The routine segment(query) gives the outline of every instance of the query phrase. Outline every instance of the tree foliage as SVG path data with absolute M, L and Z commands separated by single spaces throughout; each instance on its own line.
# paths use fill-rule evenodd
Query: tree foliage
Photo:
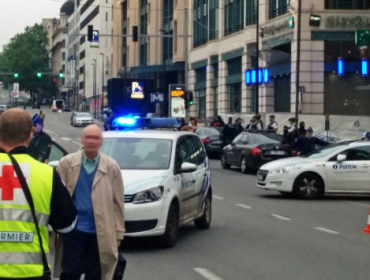
M 43 75 L 42 79 L 36 76 L 38 71 L 45 72 L 51 72 L 49 54 L 47 49 L 48 45 L 48 34 L 42 25 L 36 24 L 31 27 L 26 27 L 23 33 L 15 35 L 6 46 L 0 56 L 0 72 L 5 73 L 12 73 L 16 70 L 19 74 L 19 78 L 15 79 L 12 75 L 3 75 L 2 78 L 5 86 L 16 82 L 20 84 L 20 89 L 30 93 L 32 98 L 35 93 L 43 92 L 51 94 L 56 92 L 56 86 L 54 82 L 51 82 L 51 75 Z

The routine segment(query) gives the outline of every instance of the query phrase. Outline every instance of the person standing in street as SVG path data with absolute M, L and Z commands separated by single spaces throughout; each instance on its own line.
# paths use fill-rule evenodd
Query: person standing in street
M 42 125 L 42 128 L 44 128 L 45 116 L 45 114 L 41 111 L 43 110 L 40 110 L 39 117 L 40 117 L 42 122 L 41 121 Z
M 270 115 L 269 118 L 270 122 L 268 126 L 267 125 L 267 129 L 273 131 L 277 132 L 278 130 L 278 124 L 275 120 L 275 115 Z
M 234 137 L 235 137 L 240 134 L 240 133 L 244 131 L 244 129 L 242 125 L 242 120 L 241 118 L 237 118 L 235 121 L 235 133 Z
M 124 225 L 124 191 L 123 180 L 120 168 L 116 162 L 99 151 L 103 141 L 101 129 L 96 125 L 90 125 L 84 129 L 81 138 L 83 149 L 63 158 L 58 166 L 57 170 L 66 184 L 76 206 L 79 217 L 79 222 L 75 230 L 59 241 L 56 250 L 55 275 L 59 275 L 60 267 L 62 271 L 60 280 L 79 280 L 82 274 L 85 274 L 85 280 L 112 280 L 118 260 L 118 248 L 124 237 L 125 230 Z
M 33 130 L 32 131 L 34 135 L 37 135 L 46 138 L 47 138 L 51 143 L 52 139 L 48 134 L 43 131 L 43 122 L 39 114 L 35 114 L 32 119 Z
M 262 118 L 261 114 L 257 114 L 256 117 L 256 121 L 259 125 L 260 123 L 261 128 L 259 129 L 263 129 L 264 127 L 263 121 L 260 119 Z
M 58 233 L 67 233 L 73 230 L 77 222 L 77 211 L 64 184 L 59 175 L 52 167 L 37 161 L 28 155 L 27 148 L 32 138 L 32 121 L 30 116 L 26 111 L 19 109 L 9 109 L 0 117 L 0 168 L 1 172 L 0 183 L 1 190 L 0 199 L 0 280 L 41 280 L 50 274 L 46 258 L 43 260 L 41 247 L 46 255 L 49 251 L 49 241 L 48 224 Z M 29 201 L 33 201 L 34 210 L 38 221 L 38 232 L 33 217 Z M 23 187 L 29 190 L 26 197 Z M 23 183 L 18 178 L 24 177 Z M 17 166 L 20 167 L 17 172 Z
M 228 120 L 228 124 L 225 125 L 221 133 L 222 138 L 223 142 L 223 146 L 226 146 L 231 143 L 235 136 L 235 126 L 232 122 L 232 117 L 229 117 Z
M 250 130 L 260 130 L 262 129 L 261 124 L 257 122 L 257 120 L 256 116 L 253 116 L 252 119 L 251 119 L 249 124 L 247 125 L 245 130 L 247 131 Z
M 306 135 L 306 131 L 305 124 L 302 120 L 302 122 L 300 122 L 297 134 L 298 138 L 300 136 L 304 136 Z
M 288 135 L 289 143 L 292 144 L 293 144 L 297 137 L 297 130 L 296 119 L 292 117 L 293 118 L 289 118 L 288 121 L 290 125 L 290 127 L 288 129 Z
M 312 136 L 313 132 L 313 130 L 310 126 L 306 131 L 306 135 L 298 137 L 294 143 L 293 142 L 292 148 L 297 151 L 299 155 L 304 155 L 316 149 L 316 145 L 323 146 L 327 146 L 331 144 L 318 138 Z

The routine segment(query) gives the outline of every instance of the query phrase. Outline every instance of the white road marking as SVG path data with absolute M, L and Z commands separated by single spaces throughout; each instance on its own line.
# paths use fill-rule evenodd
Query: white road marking
M 53 135 L 57 135 L 57 134 L 51 131 L 43 129 L 44 131 L 48 133 Z
M 82 146 L 82 144 L 75 141 L 73 141 L 71 142 L 79 146 Z
M 276 218 L 281 220 L 290 221 L 291 219 L 287 217 L 281 216 L 276 214 L 272 214 L 272 216 Z
M 217 196 L 213 195 L 213 198 L 220 200 L 223 200 L 224 198 Z
M 314 229 L 324 232 L 331 234 L 340 234 L 339 232 L 333 231 L 332 230 L 320 227 L 314 227 Z
M 236 206 L 246 209 L 252 209 L 252 207 L 246 205 L 240 204 L 235 204 Z
M 365 207 L 369 208 L 370 206 L 370 205 L 359 203 L 352 201 L 345 200 L 348 202 L 359 205 Z
M 63 137 L 59 138 L 65 141 L 71 141 L 71 139 L 66 137 Z
M 222 279 L 213 273 L 206 269 L 202 268 L 194 268 L 194 272 L 195 271 L 199 274 L 203 276 L 205 278 L 209 280 L 222 280 Z

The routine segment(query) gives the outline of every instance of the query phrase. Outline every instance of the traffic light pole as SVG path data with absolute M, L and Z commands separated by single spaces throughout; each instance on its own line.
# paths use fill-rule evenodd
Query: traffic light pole
M 186 40 L 185 43 L 185 94 L 188 94 L 188 62 L 189 58 L 188 53 L 188 40 Z M 188 10 L 186 6 L 184 11 L 185 13 L 185 33 L 186 39 L 188 36 Z M 188 110 L 185 110 L 185 120 L 188 121 L 189 119 L 189 114 Z

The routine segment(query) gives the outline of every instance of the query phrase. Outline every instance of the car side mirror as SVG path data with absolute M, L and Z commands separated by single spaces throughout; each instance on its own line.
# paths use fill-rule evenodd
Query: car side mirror
M 59 165 L 59 161 L 52 161 L 48 163 L 48 165 L 54 168 L 55 168 Z
M 179 171 L 177 172 L 182 173 L 191 173 L 196 171 L 197 170 L 197 166 L 196 165 L 191 163 L 186 162 L 182 164 Z
M 340 162 L 345 161 L 347 159 L 347 155 L 343 154 L 339 154 L 337 157 L 337 161 Z

